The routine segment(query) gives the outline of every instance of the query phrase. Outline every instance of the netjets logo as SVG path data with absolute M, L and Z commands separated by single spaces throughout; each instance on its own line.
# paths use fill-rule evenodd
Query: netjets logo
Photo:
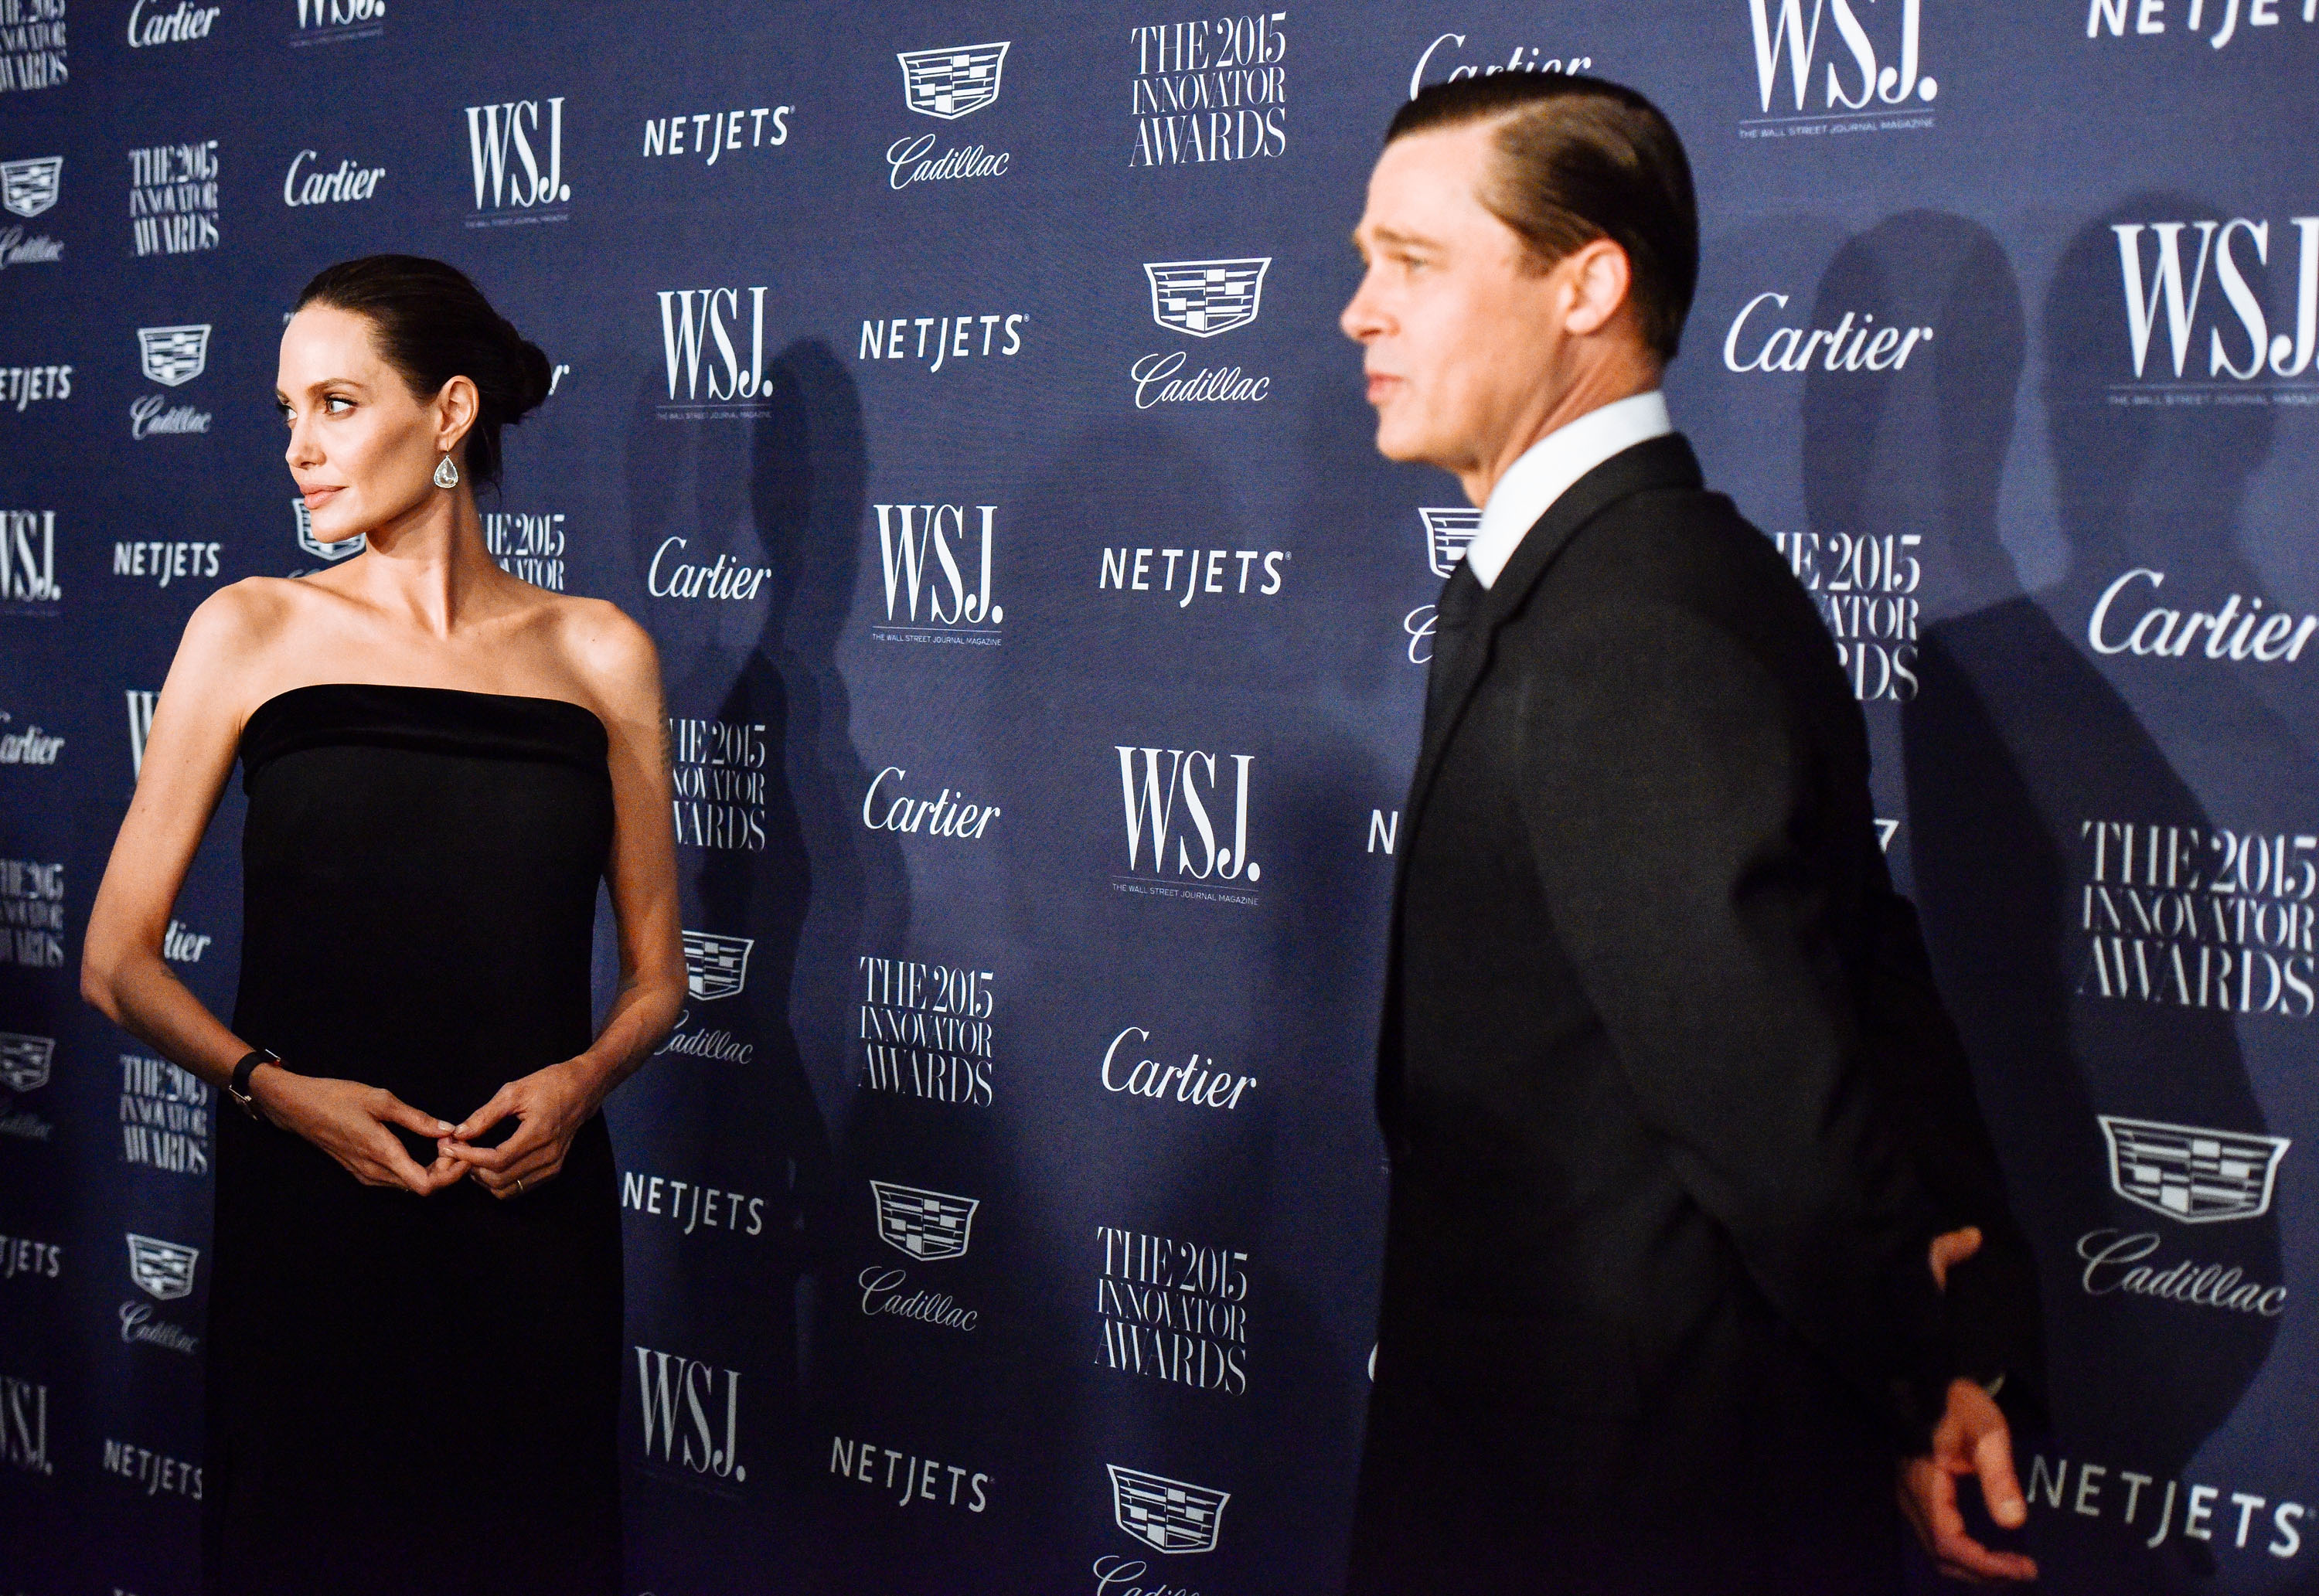
M 0 1032 L 0 1083 L 14 1093 L 28 1093 L 44 1087 L 50 1081 L 55 1042 L 50 1037 Z
M 1193 338 L 1207 338 L 1253 324 L 1259 315 L 1263 281 L 1272 257 L 1241 258 L 1144 263 L 1154 321 L 1161 328 Z M 1247 377 L 1238 365 L 1202 369 L 1189 377 L 1181 374 L 1189 359 L 1184 349 L 1149 354 L 1136 360 L 1130 372 L 1139 410 L 1164 401 L 1261 402 L 1268 392 L 1269 376 Z
M 178 386 L 200 375 L 205 369 L 207 347 L 212 329 L 211 323 L 138 329 L 141 371 L 148 379 L 166 386 Z
M 1121 1530 L 1154 1551 L 1168 1555 L 1207 1553 L 1216 1548 L 1223 1513 L 1231 1493 L 1108 1463 L 1115 1524 Z
M 62 593 L 56 579 L 54 510 L 0 510 L 0 604 L 18 613 L 55 613 Z
M 886 1244 L 920 1261 L 939 1261 L 964 1257 L 969 1250 L 972 1217 L 979 1207 L 979 1200 L 871 1179 L 878 1234 Z
M 1116 745 L 1126 834 L 1127 875 L 1114 881 L 1141 884 L 1154 879 L 1255 885 L 1261 878 L 1261 866 L 1249 856 L 1249 809 L 1252 754 L 1215 754 L 1205 751 Z M 1227 812 L 1232 816 L 1229 836 L 1221 829 Z M 1220 777 L 1230 781 L 1229 797 L 1219 788 Z M 1253 895 L 1241 894 L 1241 900 L 1254 902 Z
M 1146 263 L 1144 268 L 1150 284 L 1153 319 L 1161 327 L 1198 338 L 1212 337 L 1254 322 L 1259 315 L 1263 280 L 1272 257 Z
M 699 419 L 713 414 L 761 413 L 753 405 L 762 392 L 765 285 L 741 288 L 716 288 L 662 291 L 657 293 L 666 371 L 668 401 L 658 408 L 663 419 Z M 744 296 L 747 308 L 747 355 L 741 348 Z
M 336 561 L 363 552 L 366 546 L 366 536 L 359 535 L 333 543 L 320 540 L 313 534 L 311 513 L 301 497 L 291 500 L 296 544 L 300 549 L 311 556 L 328 561 Z
M 564 220 L 573 194 L 562 173 L 563 96 L 466 106 L 465 110 L 476 212 L 467 224 L 478 227 Z
M 9 212 L 30 221 L 52 208 L 59 198 L 63 159 L 61 156 L 0 161 L 0 203 Z
M 2273 223 L 2247 218 L 2112 224 L 2118 246 L 2128 344 L 2135 380 L 2164 374 L 2145 371 L 2162 306 L 2172 374 L 2178 386 L 2225 388 L 2266 378 L 2306 379 L 2319 338 L 2319 215 L 2290 219 L 2296 240 L 2294 304 L 2275 325 L 2295 329 L 2274 334 L 2260 287 L 2267 285 L 2260 269 L 2271 266 Z M 2205 301 L 2212 314 L 2200 322 L 2201 302 L 2210 266 L 2231 318 L 2237 325 L 2227 329 L 2214 301 Z M 2206 372 L 2185 383 L 2198 327 L 2207 329 Z M 2134 403 L 2132 383 L 2112 384 L 2114 401 Z M 2278 275 L 2286 275 L 2287 241 L 2280 229 Z M 2319 373 L 2314 373 L 2296 388 L 2319 385 Z M 2195 239 L 2185 270 L 2186 234 Z
M 696 1000 L 711 1001 L 737 995 L 744 989 L 753 939 L 684 929 L 681 935 L 690 993 Z
M 1939 84 L 1921 68 L 1922 0 L 1907 0 L 1877 8 L 1880 22 L 1898 12 L 1898 38 L 1885 31 L 1881 59 L 1878 37 L 1866 26 L 1856 0 L 1811 0 L 1807 16 L 1804 0 L 1748 0 L 1759 94 L 1758 117 L 1742 121 L 1742 137 L 1764 138 L 1825 132 L 1831 122 L 1846 122 L 1845 132 L 1930 126 Z M 1783 58 L 1792 95 L 1792 113 L 1783 103 L 1775 111 Z M 1807 104 L 1816 68 L 1824 69 L 1824 98 L 1817 108 Z M 1818 57 L 1824 21 L 1834 27 L 1829 57 Z
M 2130 1203 L 2185 1223 L 2206 1223 L 2258 1217 L 2270 1210 L 2278 1165 L 2291 1144 L 2288 1139 L 2102 1115 L 2098 1119 L 2107 1141 L 2112 1191 Z
M 127 1233 L 130 1276 L 140 1288 L 158 1301 L 174 1301 L 189 1295 L 194 1289 L 195 1267 L 199 1257 L 199 1249 L 133 1233 Z
M 897 642 L 937 642 L 997 646 L 1005 611 L 992 595 L 996 505 L 875 504 L 885 602 L 885 625 L 871 627 L 873 639 Z
M 903 73 L 905 104 L 913 113 L 949 121 L 969 115 L 994 103 L 999 95 L 1004 61 L 1011 41 L 999 41 L 897 54 Z

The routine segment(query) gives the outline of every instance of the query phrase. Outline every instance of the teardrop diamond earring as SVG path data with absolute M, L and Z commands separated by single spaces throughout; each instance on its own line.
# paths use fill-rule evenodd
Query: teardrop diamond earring
M 456 465 L 447 452 L 432 474 L 432 481 L 438 487 L 447 490 L 456 488 L 460 481 L 460 473 Z

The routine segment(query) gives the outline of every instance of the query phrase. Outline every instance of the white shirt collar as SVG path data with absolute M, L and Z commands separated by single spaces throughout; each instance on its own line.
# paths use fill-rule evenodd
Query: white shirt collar
M 1674 430 L 1662 392 L 1654 390 L 1604 405 L 1559 428 L 1528 448 L 1497 482 L 1484 508 L 1479 527 L 1463 556 L 1484 589 L 1491 587 L 1529 529 L 1564 492 L 1594 467 L 1629 447 Z

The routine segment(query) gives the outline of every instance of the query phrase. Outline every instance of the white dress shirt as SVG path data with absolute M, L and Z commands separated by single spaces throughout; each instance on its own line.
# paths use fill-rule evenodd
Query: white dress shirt
M 1463 558 L 1484 590 L 1492 585 L 1532 526 L 1570 486 L 1602 462 L 1631 446 L 1674 431 L 1663 392 L 1654 390 L 1604 405 L 1556 429 L 1526 450 L 1495 484 L 1483 510 L 1480 525 Z

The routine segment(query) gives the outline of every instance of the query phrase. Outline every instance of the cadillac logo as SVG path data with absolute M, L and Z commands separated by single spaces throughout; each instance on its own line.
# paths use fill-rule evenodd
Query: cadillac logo
M 59 156 L 0 162 L 0 202 L 9 212 L 30 220 L 51 208 L 58 199 L 63 158 Z
M 1160 326 L 1195 337 L 1207 338 L 1252 323 L 1258 318 L 1262 283 L 1271 257 L 1148 263 L 1144 266 L 1150 286 L 1154 319 Z
M 1446 578 L 1452 574 L 1479 527 L 1483 511 L 1470 507 L 1426 507 L 1420 509 L 1425 531 L 1429 563 L 1435 574 Z
M 358 536 L 334 543 L 324 542 L 316 537 L 311 529 L 311 513 L 302 499 L 292 500 L 297 542 L 302 550 L 317 558 L 333 561 L 363 552 L 366 545 L 366 537 Z
M 168 1301 L 186 1297 L 192 1291 L 199 1249 L 133 1233 L 127 1234 L 131 1276 L 137 1285 L 157 1300 Z
M 2254 1218 L 2269 1211 L 2277 1167 L 2291 1142 L 2287 1139 L 2100 1115 L 2099 1120 L 2108 1142 L 2111 1186 L 2116 1195 L 2138 1205 L 2188 1224 Z
M 0 1082 L 14 1092 L 25 1093 L 42 1087 L 50 1079 L 51 1060 L 55 1044 L 53 1038 L 0 1032 Z
M 998 95 L 1004 60 L 1010 41 L 897 54 L 904 74 L 906 104 L 912 112 L 945 120 L 962 118 L 993 103 Z
M 719 999 L 738 994 L 743 989 L 753 939 L 685 930 L 681 933 L 690 996 L 702 1001 Z
M 1106 1465 L 1112 1483 L 1115 1522 L 1123 1531 L 1152 1549 L 1164 1554 L 1204 1553 L 1215 1549 L 1223 1510 L 1230 1494 L 1114 1465 Z
M 211 331 L 209 324 L 138 329 L 143 374 L 153 382 L 173 388 L 201 375 L 205 367 L 206 348 Z
M 970 1223 L 979 1200 L 871 1180 L 880 1236 L 886 1243 L 924 1262 L 963 1257 L 969 1249 Z

